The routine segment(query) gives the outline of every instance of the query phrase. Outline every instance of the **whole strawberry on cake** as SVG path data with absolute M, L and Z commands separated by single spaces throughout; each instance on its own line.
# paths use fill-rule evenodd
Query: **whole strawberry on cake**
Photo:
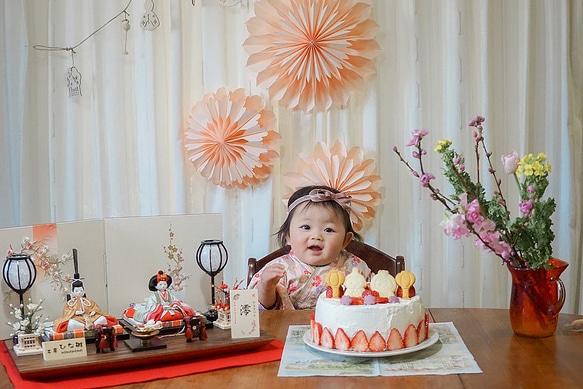
M 362 275 L 355 268 L 352 273 L 345 276 L 340 272 L 332 271 L 326 276 L 327 290 L 318 298 L 314 316 L 311 321 L 311 337 L 314 344 L 322 347 L 344 351 L 367 352 L 376 352 L 393 351 L 415 346 L 426 340 L 429 334 L 429 317 L 419 296 L 415 295 L 415 277 L 410 271 L 403 271 L 394 277 L 384 270 L 379 271 L 368 284 Z

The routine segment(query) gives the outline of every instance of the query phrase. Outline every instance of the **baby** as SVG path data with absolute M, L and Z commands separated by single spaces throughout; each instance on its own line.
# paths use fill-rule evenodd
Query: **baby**
M 352 239 L 361 240 L 360 236 L 354 231 L 350 219 L 350 196 L 325 186 L 310 186 L 298 189 L 289 199 L 287 218 L 276 234 L 282 247 L 289 244 L 291 248 L 289 253 L 270 262 L 253 277 L 248 287 L 258 289 L 259 303 L 266 309 L 313 309 L 319 296 L 326 287 L 324 279 L 329 270 L 339 270 L 349 275 L 354 267 L 368 280 L 371 271 L 364 261 L 344 250 Z

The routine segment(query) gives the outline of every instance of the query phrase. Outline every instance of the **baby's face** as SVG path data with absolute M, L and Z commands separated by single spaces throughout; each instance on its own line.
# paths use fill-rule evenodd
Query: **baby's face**
M 288 242 L 295 255 L 303 262 L 315 266 L 327 265 L 336 259 L 340 253 L 352 239 L 352 233 L 347 233 L 343 223 L 342 217 L 338 215 L 332 210 L 320 205 L 316 204 L 306 207 L 307 203 L 298 205 L 295 211 L 290 224 L 290 230 L 288 238 Z

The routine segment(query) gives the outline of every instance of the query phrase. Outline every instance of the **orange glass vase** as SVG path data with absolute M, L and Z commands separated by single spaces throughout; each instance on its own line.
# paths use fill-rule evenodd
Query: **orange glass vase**
M 569 266 L 566 262 L 556 259 L 552 259 L 548 262 L 553 265 L 553 269 L 527 269 L 508 266 L 512 277 L 512 285 L 510 305 L 509 309 L 512 328 L 517 335 L 536 338 L 552 336 L 557 326 L 559 313 L 565 301 L 565 287 L 559 275 Z

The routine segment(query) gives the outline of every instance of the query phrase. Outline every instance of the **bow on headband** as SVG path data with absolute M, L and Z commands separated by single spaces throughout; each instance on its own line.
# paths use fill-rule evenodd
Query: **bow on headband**
M 300 204 L 307 201 L 317 202 L 334 201 L 339 204 L 342 208 L 348 212 L 350 212 L 351 208 L 351 196 L 341 192 L 335 193 L 322 189 L 314 189 L 307 195 L 301 197 L 295 200 L 288 208 L 288 213 L 292 211 L 296 207 Z

